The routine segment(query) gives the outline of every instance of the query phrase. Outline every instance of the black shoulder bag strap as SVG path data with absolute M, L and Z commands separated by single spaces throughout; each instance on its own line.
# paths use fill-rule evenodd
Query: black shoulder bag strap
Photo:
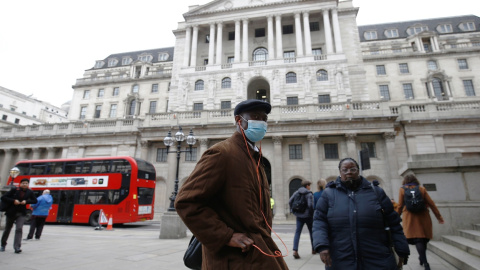
M 382 216 L 383 217 L 384 229 L 385 230 L 387 235 L 388 245 L 392 252 L 393 252 L 393 242 L 390 228 L 387 220 L 385 214 L 384 208 L 381 202 L 377 191 L 372 181 L 371 184 L 372 189 L 376 196 L 380 206 L 381 206 Z

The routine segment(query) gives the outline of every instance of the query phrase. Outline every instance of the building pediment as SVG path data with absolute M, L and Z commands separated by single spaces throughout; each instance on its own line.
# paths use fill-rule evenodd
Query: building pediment
M 217 0 L 208 3 L 204 5 L 199 6 L 192 9 L 188 12 L 182 15 L 185 17 L 189 17 L 192 16 L 205 14 L 210 13 L 214 13 L 232 10 L 252 7 L 258 7 L 270 5 L 290 3 L 299 2 L 303 2 L 306 0 Z

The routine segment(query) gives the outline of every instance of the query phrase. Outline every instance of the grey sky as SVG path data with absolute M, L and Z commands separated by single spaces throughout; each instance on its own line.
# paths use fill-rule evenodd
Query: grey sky
M 84 70 L 92 68 L 96 60 L 103 59 L 112 53 L 116 53 L 174 46 L 175 40 L 172 31 L 177 28 L 177 22 L 183 21 L 182 14 L 188 11 L 188 5 L 203 4 L 211 2 L 207 0 L 184 0 L 171 2 L 163 0 L 138 0 L 134 1 L 116 0 L 84 0 L 80 1 L 50 0 L 25 0 L 21 1 L 0 1 L 0 86 L 26 94 L 58 106 L 71 99 L 73 92 L 71 86 L 75 84 L 75 80 L 82 77 Z M 361 8 L 356 21 L 360 25 L 463 15 L 479 15 L 480 1 L 458 0 L 445 5 L 441 1 L 431 0 L 353 0 L 353 5 Z

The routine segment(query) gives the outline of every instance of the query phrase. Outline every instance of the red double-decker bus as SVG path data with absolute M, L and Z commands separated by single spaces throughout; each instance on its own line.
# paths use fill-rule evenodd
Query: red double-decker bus
M 14 185 L 18 186 L 21 179 L 26 178 L 30 180 L 29 188 L 33 190 L 36 196 L 41 195 L 44 189 L 49 189 L 53 199 L 53 204 L 46 221 L 64 223 L 88 223 L 96 227 L 101 209 L 109 219 L 111 217 L 114 224 L 151 220 L 154 216 L 155 168 L 151 163 L 140 159 L 124 156 L 119 157 L 100 157 L 69 159 L 31 160 L 20 161 L 15 165 L 20 171 L 20 175 L 14 179 Z

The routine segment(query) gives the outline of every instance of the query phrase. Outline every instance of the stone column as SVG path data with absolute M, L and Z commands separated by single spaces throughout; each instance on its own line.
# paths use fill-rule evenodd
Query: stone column
M 273 136 L 272 138 L 274 145 L 274 165 L 272 169 L 272 195 L 275 201 L 275 213 L 274 220 L 286 220 L 286 211 L 288 203 L 288 193 L 289 192 L 285 193 L 283 172 L 282 145 L 282 136 Z
M 215 39 L 215 23 L 211 23 L 210 26 L 209 45 L 208 64 L 209 65 L 214 65 L 215 61 L 214 62 L 214 57 Z
M 446 153 L 446 149 L 445 147 L 443 135 L 439 134 L 435 135 L 434 136 L 434 140 L 436 149 L 436 153 Z
M 223 51 L 222 53 L 223 43 L 223 22 L 218 22 L 217 25 L 217 44 L 216 59 L 216 63 L 217 65 L 221 65 L 222 63 L 222 57 Z
M 13 164 L 12 159 L 12 154 L 13 150 L 11 149 L 4 149 L 4 159 L 2 169 L 0 170 L 1 176 L 0 174 L 1 184 L 2 187 L 6 185 L 8 180 L 10 170 L 13 166 L 11 165 Z
M 275 59 L 274 37 L 273 16 L 274 15 L 269 15 L 267 16 L 268 28 L 268 34 L 267 32 L 268 38 L 268 52 L 269 59 Z
M 23 148 L 19 148 L 18 150 L 19 154 L 17 160 L 18 161 L 20 161 L 26 159 L 26 155 L 27 149 Z
M 52 147 L 47 147 L 47 159 L 54 159 L 55 157 L 56 148 Z
M 68 155 L 69 147 L 63 147 L 62 150 L 61 158 L 64 159 L 68 157 Z M 111 155 L 114 156 L 116 155 Z
M 194 26 L 193 27 L 193 31 L 192 44 L 191 55 L 191 59 L 190 66 L 191 66 L 195 67 L 197 62 L 197 54 L 198 36 L 198 26 L 196 25 Z
M 300 57 L 304 55 L 303 53 L 303 49 L 302 34 L 301 25 L 300 12 L 296 12 L 294 15 L 295 21 L 295 27 L 296 45 L 297 51 L 296 55 Z
M 39 148 L 32 148 L 32 159 L 34 160 L 36 160 L 40 159 L 41 149 Z
M 342 53 L 343 51 L 342 43 L 341 38 L 340 28 L 338 18 L 338 13 L 337 9 L 333 9 L 332 12 L 332 19 L 333 27 L 335 42 L 335 52 L 338 53 Z
M 431 98 L 433 98 L 431 99 L 436 98 L 436 96 L 433 85 L 433 81 L 432 81 L 428 82 L 428 83 L 430 90 Z
M 347 146 L 347 153 L 348 157 L 354 158 L 355 160 L 359 159 L 356 157 L 358 156 L 356 146 L 356 140 L 357 134 L 351 133 L 353 134 L 346 134 Z
M 190 56 L 191 44 L 191 32 L 192 28 L 191 27 L 187 27 L 186 30 L 185 46 L 184 53 L 184 57 L 183 66 L 188 67 L 189 65 Z
M 385 155 L 388 161 L 388 168 L 390 181 L 385 181 L 385 185 L 384 189 L 388 196 L 392 198 L 396 189 L 397 191 L 400 186 L 400 179 L 398 173 L 399 167 L 398 169 L 398 164 L 397 157 L 394 153 L 395 153 L 395 136 L 396 136 L 395 132 L 387 132 L 383 134 L 386 145 L 386 151 Z
M 318 135 L 308 135 L 307 137 L 309 142 L 310 154 L 310 158 L 311 182 L 315 184 L 317 180 L 319 180 L 319 162 L 318 141 Z
M 283 58 L 283 50 L 282 37 L 283 39 L 282 30 L 281 19 L 281 15 L 275 15 L 276 31 L 276 57 L 279 58 Z
M 79 146 L 78 153 L 78 157 L 81 158 L 85 157 L 85 148 L 87 147 L 82 146 L 80 148 Z
M 443 83 L 445 86 L 446 93 L 450 99 L 451 96 L 452 98 L 452 94 L 449 84 L 449 82 L 446 78 L 443 82 Z
M 241 32 L 240 34 L 241 28 L 241 21 L 239 20 L 235 20 L 235 47 L 234 62 L 236 63 L 240 62 L 241 58 L 240 54 L 241 50 Z
M 204 152 L 208 149 L 208 145 L 209 141 L 207 138 L 200 138 L 199 140 L 198 138 L 200 145 L 200 150 L 199 148 L 200 152 L 200 156 L 202 156 Z
M 309 56 L 313 55 L 312 54 L 311 35 L 310 30 L 309 13 L 305 11 L 304 13 L 303 11 L 303 23 L 305 35 L 305 55 Z
M 332 36 L 330 22 L 329 15 L 329 11 L 330 10 L 326 9 L 322 11 L 323 15 L 324 28 L 325 32 L 325 37 L 327 50 L 327 54 L 332 54 L 333 52 Z
M 248 19 L 244 19 L 242 20 L 243 24 L 243 37 L 242 56 L 242 60 L 243 62 L 247 62 L 249 61 L 248 42 Z

